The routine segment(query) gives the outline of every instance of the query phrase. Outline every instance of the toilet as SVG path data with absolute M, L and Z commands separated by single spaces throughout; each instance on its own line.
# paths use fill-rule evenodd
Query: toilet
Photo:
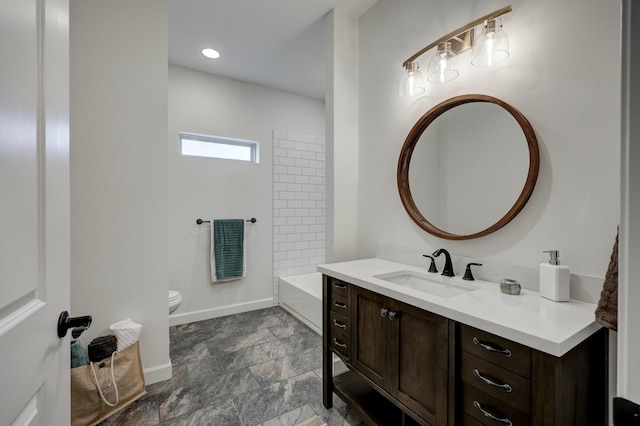
M 169 290 L 168 294 L 169 300 L 168 298 L 169 306 L 169 314 L 171 314 L 178 308 L 182 301 L 182 297 L 180 293 L 177 291 Z

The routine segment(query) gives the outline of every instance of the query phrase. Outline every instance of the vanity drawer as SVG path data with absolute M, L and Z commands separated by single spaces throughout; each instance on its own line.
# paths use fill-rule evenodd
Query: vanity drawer
M 350 344 L 348 338 L 342 335 L 338 335 L 331 333 L 330 336 L 330 344 L 332 348 L 333 348 L 348 358 L 350 357 L 349 348 Z
M 462 417 L 462 421 L 461 425 L 464 426 L 484 426 L 484 424 L 478 421 L 474 418 L 469 415 L 470 414 L 463 413 Z
M 465 385 L 471 385 L 477 388 L 483 392 L 498 399 L 519 410 L 526 414 L 530 414 L 531 400 L 531 381 L 514 373 L 483 360 L 466 352 L 462 352 L 460 372 L 461 378 Z
M 460 324 L 460 348 L 461 350 L 472 354 L 484 360 L 516 373 L 526 378 L 531 378 L 531 349 L 527 347 L 517 343 L 466 325 Z
M 348 317 L 344 316 L 332 311 L 330 314 L 330 332 L 332 336 L 342 336 L 347 342 L 349 339 L 350 333 L 350 326 Z
M 495 398 L 479 390 L 473 386 L 464 383 L 462 386 L 462 411 L 479 423 L 465 422 L 465 424 L 478 424 L 490 426 L 507 425 L 520 426 L 531 425 L 530 417 L 503 401 Z
M 350 311 L 349 300 L 347 297 L 344 297 L 337 294 L 332 293 L 331 296 L 330 307 L 331 311 L 337 312 L 341 315 L 348 316 Z
M 347 297 L 348 299 L 348 294 L 349 284 L 345 282 L 335 279 L 331 279 L 330 290 L 332 294 L 341 295 L 339 296 Z
M 334 278 L 329 278 L 328 283 L 329 307 L 328 316 L 329 314 L 328 335 L 329 345 L 337 352 L 348 358 L 350 357 L 350 346 L 351 342 L 350 333 L 350 288 L 349 284 Z

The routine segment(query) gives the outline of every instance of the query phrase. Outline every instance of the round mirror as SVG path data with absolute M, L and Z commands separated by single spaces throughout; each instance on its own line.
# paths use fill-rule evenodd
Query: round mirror
M 516 216 L 528 201 L 536 182 L 539 168 L 539 151 L 534 131 L 525 117 L 513 107 L 498 99 L 484 95 L 465 95 L 449 99 L 437 105 L 420 118 L 410 132 L 403 146 L 400 156 L 397 175 L 399 192 L 404 207 L 414 222 L 424 230 L 439 237 L 452 240 L 472 239 L 489 234 L 504 226 Z

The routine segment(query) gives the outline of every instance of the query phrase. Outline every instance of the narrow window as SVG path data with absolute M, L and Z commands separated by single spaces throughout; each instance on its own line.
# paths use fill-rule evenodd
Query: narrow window
M 259 163 L 259 143 L 255 141 L 237 139 L 217 136 L 213 136 L 180 132 L 181 152 L 182 155 L 246 161 L 255 163 Z

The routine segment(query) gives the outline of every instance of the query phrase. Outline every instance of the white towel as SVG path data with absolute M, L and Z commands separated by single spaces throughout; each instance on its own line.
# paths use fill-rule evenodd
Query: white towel
M 216 269 L 215 250 L 215 238 L 214 233 L 215 225 L 215 221 L 211 219 L 210 226 L 211 224 L 210 233 L 210 261 L 211 281 L 212 283 L 221 282 L 226 282 L 236 280 L 238 280 L 247 276 L 247 265 L 246 258 L 247 260 L 246 239 L 246 225 L 245 230 L 243 248 L 243 268 L 242 277 L 237 277 L 222 279 L 217 279 Z
M 113 332 L 116 337 L 117 345 L 117 350 L 121 351 L 137 342 L 141 333 L 142 325 L 134 322 L 129 318 L 110 325 L 109 330 Z

